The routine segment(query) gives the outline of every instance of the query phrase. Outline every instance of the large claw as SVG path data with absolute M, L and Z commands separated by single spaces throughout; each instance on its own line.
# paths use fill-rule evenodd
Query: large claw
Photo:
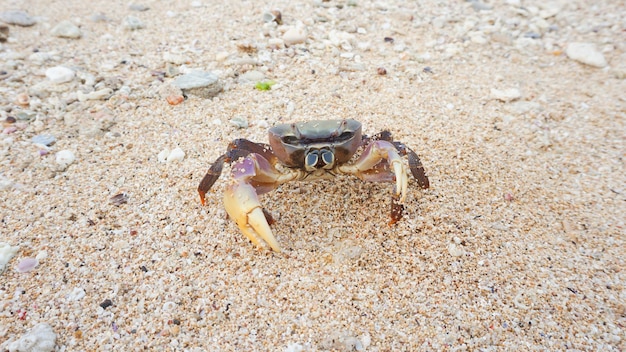
M 235 221 L 239 228 L 249 240 L 258 247 L 262 246 L 260 239 L 264 240 L 275 252 L 280 252 L 281 249 L 269 226 L 257 196 L 255 188 L 246 182 L 236 181 L 227 186 L 224 195 L 224 205 L 227 212 L 231 218 Z

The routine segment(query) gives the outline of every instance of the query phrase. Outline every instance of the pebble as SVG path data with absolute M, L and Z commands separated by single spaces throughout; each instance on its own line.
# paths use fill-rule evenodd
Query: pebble
M 9 244 L 5 242 L 0 242 L 0 274 L 3 272 L 7 264 L 17 252 L 19 248 L 19 246 L 12 246 Z
M 11 352 L 49 352 L 54 351 L 57 337 L 51 326 L 46 323 L 39 323 L 16 341 L 9 340 L 3 344 L 3 347 L 7 349 Z
M 176 78 L 174 84 L 186 93 L 196 95 L 202 98 L 212 98 L 221 92 L 223 88 L 223 84 L 219 81 L 218 76 L 210 72 L 200 71 L 191 71 L 190 73 L 182 75 Z
M 9 28 L 8 26 L 4 24 L 0 24 L 0 43 L 5 42 L 8 40 L 9 34 Z
M 238 128 L 244 129 L 242 128 L 248 128 L 249 124 L 247 119 L 245 117 L 239 116 L 237 116 L 229 120 L 230 124 Z
M 590 43 L 577 42 L 573 42 L 568 45 L 566 49 L 566 55 L 571 59 L 590 66 L 601 68 L 607 66 L 607 62 L 602 53 L 598 50 L 594 44 Z
M 57 164 L 64 170 L 75 161 L 76 158 L 73 152 L 69 150 L 62 150 L 58 152 L 57 151 L 55 159 Z
M 465 251 L 461 245 L 458 245 L 454 243 L 450 243 L 448 247 L 449 254 L 455 257 L 459 257 L 464 255 L 465 253 Z
M 502 90 L 497 90 L 499 89 L 492 88 L 491 91 L 491 95 L 494 99 L 499 100 L 504 102 L 508 102 L 516 100 L 520 98 L 521 98 L 521 93 L 519 89 L 515 88 L 511 88 Z
M 34 25 L 36 23 L 35 19 L 34 19 L 25 12 L 20 10 L 14 10 L 10 11 L 6 11 L 0 12 L 0 21 L 10 24 L 15 25 L 22 26 L 26 27 Z
M 243 82 L 256 82 L 261 81 L 265 79 L 265 75 L 261 72 L 256 70 L 250 70 L 239 76 L 239 79 Z
M 297 28 L 291 28 L 285 32 L 282 38 L 286 46 L 289 46 L 297 44 L 304 43 L 307 37 L 306 33 L 302 30 Z
M 71 22 L 66 20 L 59 23 L 51 30 L 51 34 L 57 37 L 64 38 L 77 39 L 81 37 L 82 33 L 78 26 Z
M 86 293 L 84 289 L 79 287 L 75 288 L 72 291 L 67 297 L 69 301 L 77 301 L 85 297 L 86 295 Z
M 178 147 L 169 152 L 167 157 L 166 160 L 168 163 L 176 161 L 182 161 L 185 156 L 185 152 L 180 148 Z
M 30 272 L 31 271 L 38 266 L 39 263 L 37 259 L 28 257 L 27 258 L 23 258 L 18 264 L 16 268 L 16 270 L 20 273 Z
M 61 66 L 57 66 L 49 68 L 44 72 L 46 76 L 51 82 L 59 84 L 68 82 L 72 80 L 75 76 L 75 72 L 71 69 Z
M 122 23 L 122 27 L 127 30 L 131 30 L 131 31 L 145 28 L 145 24 L 138 18 L 134 16 L 128 16 L 126 17 L 125 17 Z
M 141 12 L 149 10 L 149 8 L 148 6 L 143 4 L 131 3 L 129 6 L 129 10 Z
M 31 139 L 32 143 L 37 144 L 39 144 L 45 146 L 49 146 L 55 143 L 56 139 L 53 135 L 49 134 L 41 134 L 35 136 Z
M 0 190 L 5 190 L 10 188 L 13 184 L 13 182 L 8 178 L 1 175 L 0 176 Z M 2 271 L 2 266 L 1 261 L 2 263 L 1 255 L 2 249 L 2 245 L 0 242 L 0 274 Z
M 81 102 L 82 102 L 90 100 L 105 100 L 109 98 L 113 94 L 113 90 L 110 88 L 105 88 L 89 93 L 84 93 L 80 91 L 76 91 L 77 99 Z

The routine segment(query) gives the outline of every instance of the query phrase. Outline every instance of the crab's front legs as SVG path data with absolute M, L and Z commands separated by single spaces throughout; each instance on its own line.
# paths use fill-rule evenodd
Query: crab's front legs
M 261 245 L 260 239 L 266 242 L 275 252 L 281 252 L 280 247 L 271 230 L 265 216 L 257 195 L 271 191 L 281 184 L 292 180 L 298 177 L 299 173 L 291 170 L 286 173 L 281 173 L 275 168 L 260 154 L 252 153 L 231 166 L 232 180 L 226 187 L 224 194 L 224 205 L 228 214 L 236 223 L 243 234 L 259 248 Z
M 394 195 L 392 196 L 391 217 L 390 225 L 396 222 L 402 217 L 403 205 L 406 196 L 408 185 L 408 172 L 396 148 L 392 143 L 382 140 L 377 140 L 370 143 L 360 157 L 354 164 L 348 165 L 343 165 L 338 168 L 341 173 L 352 174 L 365 181 L 380 182 L 391 182 L 395 181 Z M 399 197 L 399 203 L 396 201 Z

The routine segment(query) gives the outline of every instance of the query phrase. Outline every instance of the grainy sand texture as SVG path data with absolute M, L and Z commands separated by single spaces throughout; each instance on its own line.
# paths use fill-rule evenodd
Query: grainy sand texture
M 474 1 L 394 0 L 221 1 L 203 0 L 85 1 L 3 0 L 0 4 L 0 259 L 5 268 L 0 275 L 0 351 L 443 351 L 626 351 L 626 79 L 626 6 L 623 1 L 539 0 Z M 369 183 L 345 175 L 329 181 L 287 183 L 259 199 L 276 221 L 271 227 L 284 252 L 254 247 L 227 216 L 221 199 L 231 171 L 228 166 L 207 196 L 207 205 L 201 206 L 196 188 L 210 165 L 236 137 L 267 143 L 267 129 L 279 123 L 344 118 L 360 120 L 367 135 L 387 130 L 419 154 L 431 182 L 425 191 L 411 178 L 403 220 L 388 227 L 392 183 Z

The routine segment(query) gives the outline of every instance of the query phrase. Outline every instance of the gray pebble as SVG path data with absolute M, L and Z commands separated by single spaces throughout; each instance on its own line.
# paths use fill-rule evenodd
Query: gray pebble
M 79 28 L 75 24 L 71 22 L 66 20 L 59 23 L 51 30 L 51 34 L 57 37 L 74 39 L 78 39 L 83 35 Z
M 249 125 L 247 119 L 244 117 L 240 116 L 236 116 L 229 121 L 231 125 L 232 125 L 239 128 L 248 128 Z
M 0 24 L 0 43 L 5 42 L 8 40 L 9 34 L 9 28 L 8 26 L 4 24 Z
M 128 30 L 136 30 L 140 29 L 145 28 L 145 26 L 143 22 L 138 18 L 134 16 L 127 16 L 123 21 L 123 27 Z
M 129 9 L 133 11 L 136 11 L 141 12 L 149 10 L 149 7 L 143 4 L 132 3 L 129 5 Z
M 0 21 L 10 24 L 22 26 L 26 27 L 34 25 L 36 23 L 35 19 L 34 19 L 25 12 L 20 10 L 13 10 L 11 11 L 6 11 L 0 12 Z
M 223 86 L 216 75 L 210 72 L 198 71 L 193 71 L 191 72 L 177 77 L 174 84 L 186 93 L 196 95 L 205 98 L 211 98 L 222 92 Z
M 56 138 L 52 135 L 48 134 L 41 134 L 33 137 L 31 140 L 34 144 L 40 144 L 45 146 L 49 146 L 56 142 Z

